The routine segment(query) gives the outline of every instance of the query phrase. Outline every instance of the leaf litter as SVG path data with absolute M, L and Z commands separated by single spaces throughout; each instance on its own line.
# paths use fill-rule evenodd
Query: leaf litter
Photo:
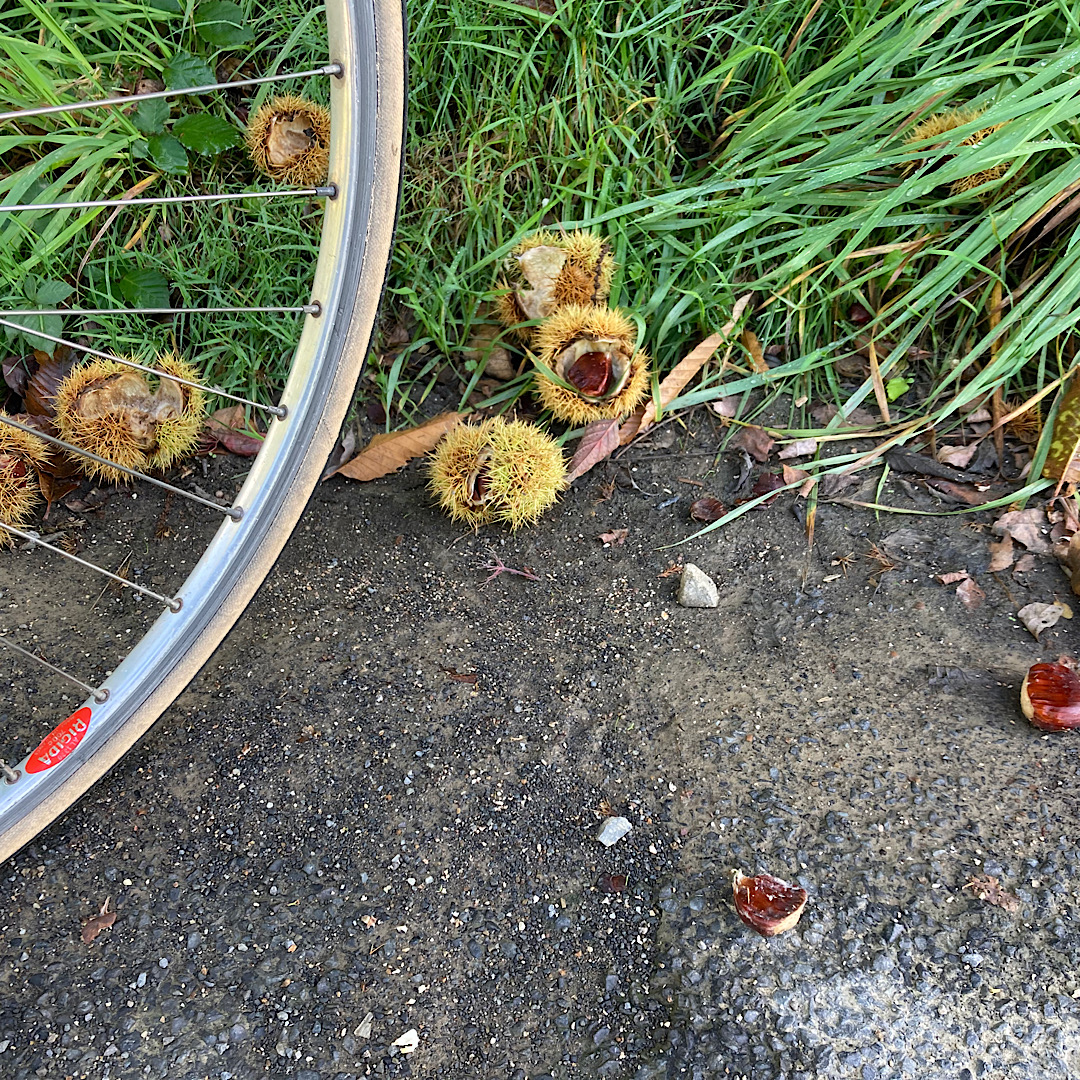
M 100 934 L 103 930 L 113 927 L 117 917 L 117 911 L 110 909 L 111 898 L 107 897 L 98 913 L 84 918 L 82 922 L 81 939 L 86 944 L 91 944 Z

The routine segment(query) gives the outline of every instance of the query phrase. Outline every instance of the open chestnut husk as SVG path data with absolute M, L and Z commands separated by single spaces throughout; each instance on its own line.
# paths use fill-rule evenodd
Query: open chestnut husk
M 735 870 L 733 883 L 734 903 L 740 919 L 763 936 L 771 937 L 790 929 L 796 925 L 807 902 L 808 895 L 806 890 L 768 874 L 761 874 L 750 877 Z
M 304 186 L 321 184 L 326 177 L 329 163 L 330 113 L 326 107 L 295 94 L 280 95 L 260 108 L 249 120 L 246 137 L 249 154 L 258 168 L 275 180 Z
M 39 487 L 39 470 L 46 467 L 50 452 L 50 445 L 28 432 L 4 423 L 0 428 L 0 521 L 16 528 L 26 528 L 41 498 Z M 0 527 L 0 548 L 11 546 L 16 537 Z
M 649 381 L 648 356 L 636 347 L 636 329 L 620 310 L 597 305 L 566 305 L 537 328 L 535 342 L 540 361 L 558 378 L 557 382 L 541 372 L 536 375 L 536 392 L 542 404 L 559 420 L 574 424 L 586 424 L 595 420 L 616 419 L 634 410 L 645 397 Z
M 1022 711 L 1034 726 L 1049 732 L 1060 732 L 1080 727 L 1080 678 L 1070 665 L 1059 661 L 1055 663 L 1037 663 L 1030 668 L 1022 684 L 1020 694 Z

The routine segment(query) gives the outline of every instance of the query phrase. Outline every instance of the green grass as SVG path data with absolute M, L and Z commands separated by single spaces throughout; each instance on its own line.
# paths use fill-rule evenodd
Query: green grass
M 670 407 L 679 410 L 722 396 L 745 395 L 745 419 L 780 406 L 793 432 L 820 431 L 807 410 L 824 399 L 848 411 L 875 400 L 872 379 L 842 379 L 834 362 L 872 331 L 884 381 L 903 373 L 913 388 L 889 406 L 894 426 L 949 431 L 965 407 L 994 391 L 1013 401 L 1025 399 L 1069 369 L 1080 284 L 1080 255 L 1070 221 L 1043 245 L 1018 254 L 1009 236 L 1079 177 L 1080 22 L 1068 0 L 1032 4 L 998 0 L 859 0 L 716 2 L 563 4 L 550 16 L 505 0 L 410 3 L 410 114 L 402 213 L 383 320 L 407 326 L 412 342 L 371 369 L 393 427 L 422 416 L 441 372 L 453 369 L 464 401 L 482 374 L 465 351 L 507 252 L 537 226 L 593 228 L 608 236 L 620 265 L 612 298 L 636 318 L 659 380 L 695 343 L 724 324 L 738 295 L 755 293 L 749 324 L 761 341 L 784 346 L 779 366 L 758 374 L 738 350 L 723 373 L 715 361 Z M 92 250 L 69 303 L 104 305 L 116 300 L 116 282 L 132 267 L 158 269 L 172 285 L 174 302 L 292 303 L 315 254 L 315 222 L 300 209 L 263 205 L 226 211 L 123 213 Z M 143 3 L 21 2 L 0 17 L 0 61 L 9 102 L 24 103 L 107 90 L 137 70 L 157 75 L 179 48 L 218 60 L 193 31 L 192 2 L 148 20 Z M 114 114 L 0 131 L 0 197 L 39 192 L 118 195 L 152 170 L 140 153 L 143 137 L 127 117 Z M 177 343 L 231 389 L 267 395 L 287 362 L 294 328 L 273 316 L 247 323 L 192 318 L 167 325 L 129 321 L 110 335 L 117 349 Z M 0 287 L 17 303 L 24 273 L 70 282 L 105 214 L 66 212 L 0 223 Z M 253 4 L 256 47 L 238 56 L 259 70 L 323 60 L 316 10 L 291 0 Z M 189 178 L 160 177 L 154 192 L 252 183 L 250 167 L 239 149 L 200 164 Z M 986 108 L 980 119 L 919 147 L 903 143 L 913 124 L 939 109 L 969 105 Z M 952 182 L 1004 162 L 1008 173 L 973 193 L 949 194 Z M 527 377 L 497 394 L 500 409 L 526 404 Z M 855 328 L 846 317 L 856 301 L 875 315 L 870 326 Z M 973 131 L 1001 124 L 975 147 L 959 145 Z M 989 316 L 996 285 L 1008 301 L 997 321 Z M 222 100 L 211 108 L 235 120 L 236 103 Z M 123 250 L 140 222 L 144 245 Z

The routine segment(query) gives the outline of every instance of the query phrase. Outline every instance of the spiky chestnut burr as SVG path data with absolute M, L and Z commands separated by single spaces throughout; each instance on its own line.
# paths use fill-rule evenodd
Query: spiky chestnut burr
M 276 180 L 305 187 L 321 184 L 326 178 L 329 160 L 330 114 L 326 107 L 294 94 L 287 94 L 274 98 L 259 109 L 249 121 L 245 137 L 249 153 L 257 168 Z
M 646 395 L 649 375 L 647 354 L 635 348 L 635 328 L 619 310 L 597 305 L 569 305 L 538 326 L 535 342 L 540 361 L 566 385 L 562 385 L 541 372 L 536 375 L 535 388 L 541 402 L 556 418 L 576 425 L 596 420 L 613 419 L 626 415 L 639 405 Z
M 195 449 L 207 405 L 203 389 L 186 386 L 166 377 L 158 377 L 152 387 L 151 376 L 113 360 L 97 359 L 73 370 L 58 386 L 55 398 L 55 422 L 62 439 L 121 466 L 142 471 L 163 470 Z M 190 380 L 199 380 L 200 374 L 197 368 L 170 353 L 157 357 L 154 363 L 159 371 Z M 72 455 L 86 475 L 120 483 L 131 480 L 120 470 L 77 455 Z
M 905 145 L 942 135 L 963 125 L 975 121 L 986 109 L 964 107 L 946 110 L 932 115 L 915 126 L 905 138 Z M 1004 176 L 1008 170 L 1009 162 L 1002 162 L 992 167 L 955 180 L 950 186 L 950 194 L 957 195 Z M 960 146 L 977 147 L 986 137 L 1004 125 L 999 123 L 977 131 L 963 140 Z M 911 172 L 921 162 L 912 162 L 906 166 L 905 171 Z
M 1021 687 L 1021 706 L 1025 716 L 1037 727 L 1047 732 L 1060 732 L 1080 727 L 1080 678 L 1070 665 L 1060 662 L 1054 663 L 1037 663 L 1030 668 Z
M 533 327 L 522 327 L 518 324 L 548 317 L 567 305 L 601 304 L 609 295 L 615 264 L 606 242 L 592 233 L 578 230 L 562 235 L 544 231 L 528 236 L 512 250 L 504 265 L 505 274 L 499 285 L 501 292 L 496 305 L 499 318 L 523 342 L 530 342 L 534 336 Z
M 40 498 L 37 470 L 45 466 L 49 456 L 49 444 L 27 432 L 2 424 L 0 428 L 0 522 L 22 529 L 29 523 Z M 0 529 L 0 548 L 10 547 L 16 538 L 5 529 Z
M 513 529 L 535 522 L 556 500 L 565 483 L 565 466 L 561 449 L 549 435 L 529 423 L 494 418 L 479 424 L 463 424 L 451 430 L 434 450 L 428 463 L 429 489 L 438 497 L 440 505 L 455 521 L 462 521 L 476 528 L 486 523 L 503 522 Z

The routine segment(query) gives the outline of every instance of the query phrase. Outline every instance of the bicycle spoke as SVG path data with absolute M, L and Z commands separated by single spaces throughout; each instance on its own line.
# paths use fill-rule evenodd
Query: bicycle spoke
M 109 692 L 106 688 L 96 688 L 82 681 L 61 668 L 45 660 L 41 657 L 7 639 L 6 635 L 0 635 L 0 643 L 26 658 L 42 666 L 80 688 L 91 695 L 100 704 L 108 700 Z M 9 776 L 8 782 L 13 782 Z
M 96 572 L 118 583 L 122 586 L 130 588 L 154 599 L 174 613 L 181 610 L 184 602 L 178 597 L 167 597 L 148 588 L 135 583 L 98 565 L 48 543 L 32 533 L 21 530 L 0 520 L 0 529 L 6 530 L 12 534 L 59 555 L 86 568 Z
M 139 94 L 121 95 L 113 97 L 51 106 L 40 106 L 0 113 L 0 122 L 30 117 L 80 111 L 93 108 L 132 104 L 142 101 L 181 95 L 191 95 L 300 78 L 325 75 L 340 76 L 344 67 L 336 62 L 316 69 L 186 88 L 170 89 Z
M 27 433 L 58 447 L 101 464 L 107 465 L 135 479 L 139 479 L 196 503 L 200 504 L 222 513 L 237 521 L 242 519 L 245 510 L 239 506 L 226 506 L 182 489 L 147 474 L 109 460 L 58 438 L 21 423 L 8 416 L 0 415 L 0 423 Z
M 46 316 L 53 315 L 72 316 L 149 314 L 158 315 L 229 313 L 282 313 L 311 314 L 317 317 L 321 312 L 321 305 L 316 302 L 297 306 L 230 306 L 157 308 L 151 307 L 107 308 L 65 308 L 11 309 L 4 313 L 9 316 Z
M 24 210 L 58 210 L 78 208 L 122 207 L 140 205 L 185 204 L 218 201 L 235 201 L 252 198 L 299 197 L 320 197 L 333 198 L 338 194 L 336 185 L 331 184 L 311 188 L 284 190 L 253 191 L 234 193 L 216 193 L 176 196 L 141 197 L 124 199 L 107 199 L 0 205 L 0 214 Z
M 29 328 L 19 323 L 0 317 L 0 325 L 15 329 L 35 337 L 39 337 L 81 352 L 107 359 L 158 377 L 167 379 L 190 387 L 202 389 L 208 392 L 245 405 L 262 410 L 283 420 L 287 415 L 287 410 L 283 407 L 266 405 L 223 390 L 218 387 L 207 387 L 195 381 L 150 367 L 129 359 L 83 345 L 71 340 L 49 334 L 40 330 Z

